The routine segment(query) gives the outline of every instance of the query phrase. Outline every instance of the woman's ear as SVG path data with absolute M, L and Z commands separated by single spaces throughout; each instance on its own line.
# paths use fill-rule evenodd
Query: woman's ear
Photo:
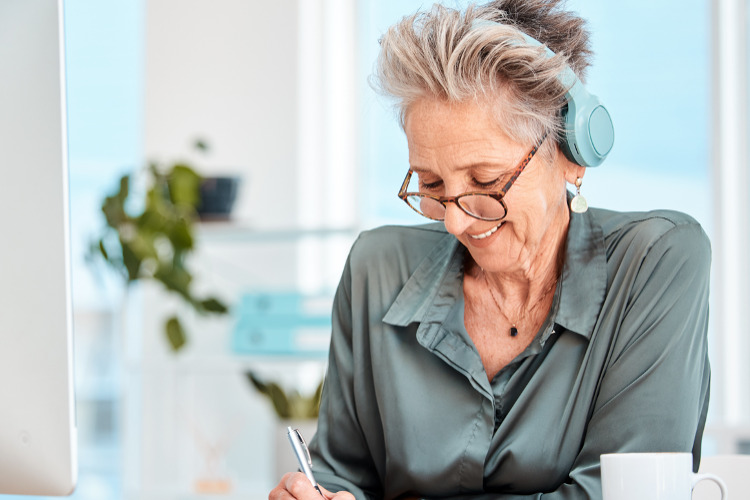
M 574 163 L 569 160 L 564 154 L 561 150 L 558 150 L 558 160 L 563 168 L 566 181 L 570 184 L 575 184 L 577 178 L 584 178 L 586 167 L 581 166 Z

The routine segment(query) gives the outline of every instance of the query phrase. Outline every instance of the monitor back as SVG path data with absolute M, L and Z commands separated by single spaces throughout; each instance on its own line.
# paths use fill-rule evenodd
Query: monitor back
M 70 291 L 67 148 L 64 79 L 64 60 L 61 0 L 0 0 L 0 494 L 67 495 L 75 488 L 77 463 L 72 363 L 72 323 Z

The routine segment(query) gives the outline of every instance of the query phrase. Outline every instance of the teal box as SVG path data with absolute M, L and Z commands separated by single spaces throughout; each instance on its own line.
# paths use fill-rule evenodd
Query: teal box
M 331 309 L 332 299 L 328 297 L 308 296 L 294 292 L 262 292 L 244 294 L 237 309 L 238 313 L 237 322 L 232 335 L 231 348 L 234 353 L 248 355 L 327 356 L 331 330 Z

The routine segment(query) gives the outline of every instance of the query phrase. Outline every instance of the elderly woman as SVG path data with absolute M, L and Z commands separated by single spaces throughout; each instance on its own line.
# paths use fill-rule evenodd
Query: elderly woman
M 411 164 L 399 194 L 413 209 L 436 222 L 414 227 L 386 227 L 363 233 L 352 248 L 336 295 L 329 366 L 316 435 L 311 446 L 315 476 L 326 498 L 396 498 L 601 499 L 600 454 L 615 452 L 658 451 L 693 452 L 697 469 L 708 402 L 710 376 L 706 340 L 710 250 L 706 236 L 694 219 L 676 212 L 623 213 L 587 208 L 582 198 L 568 193 L 567 183 L 579 188 L 587 167 L 600 163 L 613 143 L 610 117 L 597 100 L 583 118 L 589 137 L 570 138 L 571 115 L 580 112 L 580 80 L 588 64 L 588 36 L 582 20 L 563 10 L 556 0 L 501 0 L 461 12 L 438 6 L 400 21 L 383 36 L 377 76 L 380 88 L 398 101 Z M 270 498 L 321 498 L 303 473 L 289 473 L 271 493 Z

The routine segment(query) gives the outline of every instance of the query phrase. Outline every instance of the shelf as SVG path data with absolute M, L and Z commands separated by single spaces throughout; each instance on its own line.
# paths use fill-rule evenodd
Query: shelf
M 209 356 L 176 357 L 167 362 L 159 361 L 132 363 L 125 366 L 125 373 L 158 374 L 166 372 L 175 373 L 189 372 L 194 373 L 219 374 L 242 373 L 249 369 L 281 367 L 290 369 L 304 365 L 315 365 L 322 366 L 328 363 L 328 355 L 307 356 L 303 355 L 239 355 L 228 352 L 224 354 L 216 354 Z
M 308 238 L 321 239 L 335 237 L 346 237 L 355 238 L 360 229 L 353 227 L 327 228 L 296 228 L 266 229 L 254 227 L 251 223 L 239 221 L 213 221 L 211 222 L 202 222 L 196 226 L 198 237 L 214 242 L 247 243 L 264 243 L 293 242 Z

